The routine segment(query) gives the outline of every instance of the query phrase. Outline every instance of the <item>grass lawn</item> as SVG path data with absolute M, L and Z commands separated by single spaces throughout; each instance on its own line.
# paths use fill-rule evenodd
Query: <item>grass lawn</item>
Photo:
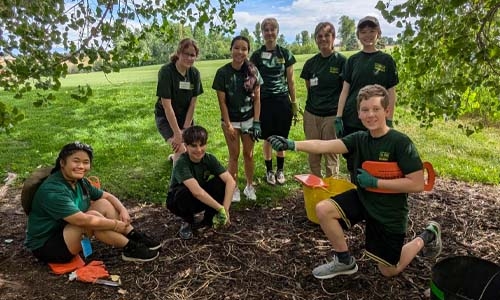
M 52 165 L 61 147 L 66 143 L 77 140 L 91 144 L 95 151 L 95 163 L 91 174 L 100 176 L 104 188 L 122 198 L 148 202 L 160 203 L 164 201 L 171 171 L 171 165 L 167 160 L 170 149 L 157 132 L 154 121 L 154 110 L 157 75 L 160 65 L 120 70 L 122 71 L 105 76 L 101 73 L 79 74 L 71 75 L 62 81 L 63 88 L 57 94 L 57 99 L 48 106 L 36 108 L 32 105 L 37 93 L 26 94 L 22 100 L 13 100 L 11 94 L 5 93 L 0 94 L 0 99 L 25 111 L 27 117 L 8 135 L 0 134 L 0 175 L 5 179 L 7 171 L 17 173 L 20 178 L 18 185 L 36 167 L 42 165 Z M 439 176 L 466 181 L 493 184 L 500 184 L 500 143 L 498 139 L 500 132 L 499 128 L 488 128 L 467 138 L 453 122 L 438 121 L 433 128 L 427 130 L 419 128 L 418 121 L 409 115 L 405 107 L 397 107 L 395 116 L 396 128 L 408 134 L 415 142 L 423 159 L 432 162 Z M 198 61 L 195 66 L 201 71 L 205 93 L 199 97 L 195 117 L 196 123 L 207 128 L 210 134 L 208 150 L 216 155 L 223 162 L 227 162 L 227 150 L 220 126 L 220 114 L 215 93 L 211 88 L 215 70 L 230 60 Z M 285 165 L 288 182 L 282 187 L 268 187 L 263 180 L 264 166 L 260 142 L 256 144 L 255 152 L 257 193 L 259 204 L 274 205 L 281 199 L 301 187 L 292 178 L 292 174 L 309 173 L 306 153 L 288 153 Z M 306 95 L 305 85 L 299 76 L 305 60 L 313 55 L 296 55 L 295 74 L 297 97 L 303 108 Z M 94 96 L 85 104 L 71 99 L 69 95 L 77 86 L 86 84 L 92 87 Z M 290 135 L 292 139 L 304 139 L 301 123 L 293 127 Z M 243 177 L 242 158 L 240 158 L 240 188 L 244 186 Z M 341 161 L 341 170 L 345 171 L 345 162 Z

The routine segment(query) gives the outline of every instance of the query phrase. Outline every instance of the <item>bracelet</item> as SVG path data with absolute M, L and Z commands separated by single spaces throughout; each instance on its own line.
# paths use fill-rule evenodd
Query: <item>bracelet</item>
M 118 226 L 118 222 L 115 218 L 114 220 L 115 224 L 113 230 L 113 231 L 117 231 Z

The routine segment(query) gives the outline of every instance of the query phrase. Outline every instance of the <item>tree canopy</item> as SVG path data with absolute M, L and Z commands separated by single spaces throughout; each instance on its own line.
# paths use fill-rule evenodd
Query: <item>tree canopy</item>
M 431 126 L 433 121 L 444 116 L 454 120 L 463 115 L 468 115 L 476 120 L 470 125 L 460 125 L 469 135 L 493 120 L 499 121 L 500 116 L 500 87 L 498 80 L 500 65 L 500 3 L 496 0 L 455 0 L 451 1 L 419 0 L 409 0 L 402 4 L 391 7 L 382 1 L 378 2 L 377 7 L 388 22 L 395 22 L 397 26 L 404 29 L 399 36 L 399 46 L 394 49 L 393 54 L 397 61 L 401 84 L 398 87 L 398 101 L 410 105 L 412 112 L 424 127 Z
M 170 23 L 176 22 L 182 25 L 190 23 L 196 26 L 208 25 L 212 30 L 231 31 L 236 27 L 233 17 L 235 5 L 242 0 L 149 0 L 143 1 L 135 0 L 58 0 L 42 1 L 20 0 L 13 1 L 0 0 L 0 51 L 2 59 L 0 61 L 0 88 L 14 93 L 16 98 L 21 98 L 23 94 L 35 89 L 40 91 L 35 105 L 39 106 L 55 98 L 51 92 L 60 89 L 60 79 L 68 74 L 68 63 L 76 64 L 80 70 L 90 70 L 93 64 L 99 59 L 102 71 L 106 73 L 119 70 L 121 61 L 135 62 L 143 59 L 144 53 L 141 52 L 141 41 L 147 38 L 146 32 L 158 32 L 172 40 L 174 31 Z M 0 131 L 7 131 L 23 118 L 23 114 L 14 107 L 10 108 L 4 103 L 0 101 Z M 92 93 L 91 87 L 82 87 L 70 96 L 76 100 L 85 101 Z M 148 25 L 141 35 L 135 35 L 132 29 L 144 26 Z

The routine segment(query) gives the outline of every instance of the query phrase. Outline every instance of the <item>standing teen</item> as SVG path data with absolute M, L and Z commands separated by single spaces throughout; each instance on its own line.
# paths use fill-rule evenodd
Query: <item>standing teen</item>
M 199 71 L 193 66 L 195 60 L 199 54 L 199 49 L 195 41 L 189 38 L 180 41 L 177 49 L 170 59 L 170 63 L 163 65 L 158 74 L 157 94 L 158 99 L 155 106 L 155 115 L 156 125 L 160 133 L 167 143 L 171 145 L 174 153 L 173 156 L 169 156 L 174 162 L 178 159 L 179 155 L 186 151 L 185 147 L 182 140 L 182 131 L 187 128 L 193 125 L 193 119 L 197 96 L 203 93 Z
M 246 183 L 243 193 L 250 200 L 256 200 L 255 188 L 253 186 L 254 164 L 253 158 L 254 141 L 258 139 L 261 131 L 259 118 L 260 114 L 260 87 L 262 80 L 256 68 L 252 63 L 248 61 L 248 54 L 250 50 L 250 44 L 248 38 L 241 36 L 237 36 L 232 40 L 230 49 L 231 51 L 232 61 L 217 70 L 212 87 L 217 91 L 217 95 L 221 112 L 221 125 L 228 148 L 229 154 L 228 170 L 237 183 L 238 165 L 238 160 L 240 152 L 240 138 L 243 148 L 243 154 Z M 232 201 L 236 202 L 240 201 L 240 189 L 236 186 L 233 195 Z
M 274 18 L 265 18 L 261 24 L 261 28 L 265 44 L 253 53 L 250 59 L 258 69 L 264 81 L 261 87 L 261 113 L 260 117 L 262 129 L 261 135 L 263 139 L 275 134 L 287 137 L 289 133 L 292 122 L 292 118 L 297 115 L 297 109 L 294 82 L 293 65 L 296 61 L 293 55 L 288 49 L 284 48 L 277 44 L 279 28 L 278 21 Z M 277 151 L 277 168 L 275 173 L 272 166 L 272 149 L 269 143 L 265 140 L 263 144 L 263 152 L 266 168 L 266 180 L 269 184 L 273 185 L 277 183 L 281 184 L 285 183 L 284 167 L 285 151 Z
M 303 119 L 303 126 L 306 139 L 332 140 L 336 138 L 334 123 L 337 112 L 339 97 L 342 87 L 342 79 L 340 75 L 343 70 L 346 61 L 346 57 L 334 50 L 335 30 L 334 26 L 329 22 L 320 22 L 316 27 L 314 35 L 320 53 L 307 60 L 300 75 L 305 81 L 307 92 L 307 97 Z M 322 177 L 321 165 L 322 155 L 325 160 L 325 175 L 328 177 L 338 174 L 339 170 L 338 163 L 338 155 L 333 153 L 319 154 L 309 153 L 309 164 L 311 173 L 317 176 Z
M 339 100 L 338 108 L 335 123 L 337 137 L 344 136 L 357 131 L 363 131 L 367 129 L 358 118 L 356 103 L 358 93 L 361 88 L 370 84 L 378 84 L 387 89 L 389 100 L 387 120 L 388 126 L 392 127 L 392 123 L 396 98 L 396 92 L 395 87 L 399 82 L 395 63 L 392 57 L 388 54 L 377 49 L 376 45 L 381 36 L 381 31 L 379 23 L 375 17 L 369 16 L 363 18 L 358 22 L 356 34 L 362 46 L 362 50 L 348 58 L 342 77 L 344 81 L 342 91 Z M 352 182 L 355 176 L 355 171 L 352 166 L 352 159 L 346 154 L 347 167 L 350 173 Z

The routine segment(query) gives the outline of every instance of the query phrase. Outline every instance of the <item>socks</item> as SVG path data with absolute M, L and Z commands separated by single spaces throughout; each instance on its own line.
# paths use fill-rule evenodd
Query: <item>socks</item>
M 277 159 L 277 170 L 283 170 L 284 168 L 284 162 L 285 158 L 283 157 L 279 157 L 275 158 Z
M 421 237 L 424 242 L 424 245 L 426 245 L 431 242 L 435 240 L 435 235 L 431 230 L 427 229 L 426 229 L 418 236 Z
M 265 162 L 266 170 L 269 171 L 267 172 L 272 171 L 272 159 L 270 160 L 265 160 Z
M 348 251 L 342 252 L 338 252 L 334 251 L 335 256 L 337 256 L 340 262 L 347 265 L 350 263 L 351 263 L 351 257 Z

